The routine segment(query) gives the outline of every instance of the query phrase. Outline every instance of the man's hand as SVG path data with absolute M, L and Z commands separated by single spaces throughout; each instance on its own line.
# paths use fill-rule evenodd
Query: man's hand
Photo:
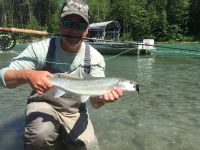
M 53 85 L 50 81 L 48 77 L 50 77 L 54 76 L 50 73 L 46 71 L 32 71 L 28 74 L 27 79 L 27 80 L 31 86 L 38 94 L 42 94 L 47 90 L 53 87 Z
M 123 92 L 121 88 L 119 88 L 115 87 L 114 89 L 113 87 L 113 90 L 101 96 L 97 97 L 95 97 L 91 98 L 91 104 L 94 108 L 98 108 L 102 106 L 106 103 L 109 103 L 117 101 L 123 94 Z
M 32 88 L 39 94 L 42 94 L 47 90 L 53 87 L 53 85 L 50 81 L 48 77 L 48 76 L 52 77 L 53 75 L 47 71 L 29 70 L 12 70 L 10 69 L 5 72 L 4 79 L 8 88 L 14 88 L 20 85 L 27 83 L 29 83 Z

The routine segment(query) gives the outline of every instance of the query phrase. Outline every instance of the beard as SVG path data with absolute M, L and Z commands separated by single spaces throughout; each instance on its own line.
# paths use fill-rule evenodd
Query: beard
M 77 52 L 80 48 L 83 41 L 83 39 L 84 38 L 80 37 L 65 35 L 61 35 L 62 37 L 61 36 L 62 42 L 62 46 L 63 48 L 69 50 L 67 51 Z
M 83 40 L 82 36 L 72 36 L 67 34 L 63 34 L 63 36 L 61 33 L 61 35 L 65 41 L 69 43 L 70 44 L 75 45 L 73 44 L 77 45 L 75 44 L 81 44 L 81 43 Z

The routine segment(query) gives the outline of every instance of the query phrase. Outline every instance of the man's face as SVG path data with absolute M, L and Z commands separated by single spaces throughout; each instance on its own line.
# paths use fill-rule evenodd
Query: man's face
M 72 15 L 68 15 L 61 19 L 60 24 L 60 34 L 66 36 L 62 36 L 61 46 L 66 50 L 73 52 L 77 52 L 79 49 L 83 40 L 82 36 L 83 37 L 87 37 L 86 36 L 88 33 L 88 26 L 84 19 L 78 15 L 74 14 L 70 14 Z

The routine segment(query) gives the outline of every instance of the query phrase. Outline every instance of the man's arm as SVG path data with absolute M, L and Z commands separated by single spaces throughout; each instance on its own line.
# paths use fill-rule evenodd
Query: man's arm
M 46 71 L 28 70 L 15 70 L 9 69 L 5 72 L 4 76 L 4 80 L 7 88 L 13 88 L 26 83 L 29 83 L 31 87 L 35 90 L 36 90 L 37 93 L 41 94 L 45 92 L 48 89 L 52 87 L 53 87 L 52 83 L 49 81 L 48 76 L 52 76 L 52 74 Z
M 97 109 L 104 105 L 105 103 L 109 103 L 113 102 L 117 100 L 122 96 L 123 96 L 123 92 L 122 89 L 118 88 L 114 88 L 112 91 L 107 93 L 103 95 L 98 97 L 94 97 L 90 99 L 91 105 L 95 108 Z
M 47 82 L 47 75 L 51 74 L 45 71 L 35 71 L 42 69 L 45 65 L 46 55 L 47 55 L 50 38 L 46 40 L 30 44 L 27 48 L 16 57 L 13 58 L 4 68 L 0 69 L 0 86 L 8 87 L 9 88 L 13 88 L 26 83 L 29 83 L 33 89 L 35 89 L 38 93 L 42 93 L 44 89 L 45 89 L 52 85 L 48 83 L 50 82 Z
M 123 93 L 122 89 L 118 88 L 114 88 L 111 92 L 106 93 L 103 95 L 99 97 L 93 97 L 90 99 L 91 105 L 95 108 L 99 108 L 105 104 L 106 103 L 110 103 L 115 101 L 119 99 L 123 94 Z M 93 64 L 92 68 L 91 69 L 90 75 L 94 77 L 105 77 L 105 62 L 103 56 L 97 51 L 96 50 L 92 51 L 93 53 L 92 57 L 93 59 L 91 60 L 91 64 Z M 94 65 L 95 64 L 97 65 Z

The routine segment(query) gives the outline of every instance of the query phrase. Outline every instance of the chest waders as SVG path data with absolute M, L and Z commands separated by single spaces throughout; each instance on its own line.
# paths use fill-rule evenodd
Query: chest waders
M 85 103 L 82 103 L 76 100 L 74 100 L 70 99 L 73 97 L 68 98 L 64 97 L 54 98 L 50 98 L 52 99 L 47 98 L 45 94 L 44 95 L 40 95 L 33 90 L 30 95 L 28 99 L 28 103 L 33 102 L 39 102 L 44 101 L 50 104 L 57 110 L 72 113 L 74 112 L 75 113 L 79 111 L 83 111 L 86 110 L 86 106 Z M 41 70 L 45 70 L 50 72 L 51 73 L 64 73 L 55 69 L 52 64 L 53 60 L 55 57 L 55 53 L 56 47 L 55 42 L 56 38 L 54 37 L 55 38 L 51 38 L 50 43 L 48 50 L 46 61 L 46 66 Z M 86 43 L 85 44 L 84 64 L 83 67 L 85 73 L 89 74 L 90 72 L 91 67 L 90 62 L 91 62 L 90 53 L 90 46 Z

